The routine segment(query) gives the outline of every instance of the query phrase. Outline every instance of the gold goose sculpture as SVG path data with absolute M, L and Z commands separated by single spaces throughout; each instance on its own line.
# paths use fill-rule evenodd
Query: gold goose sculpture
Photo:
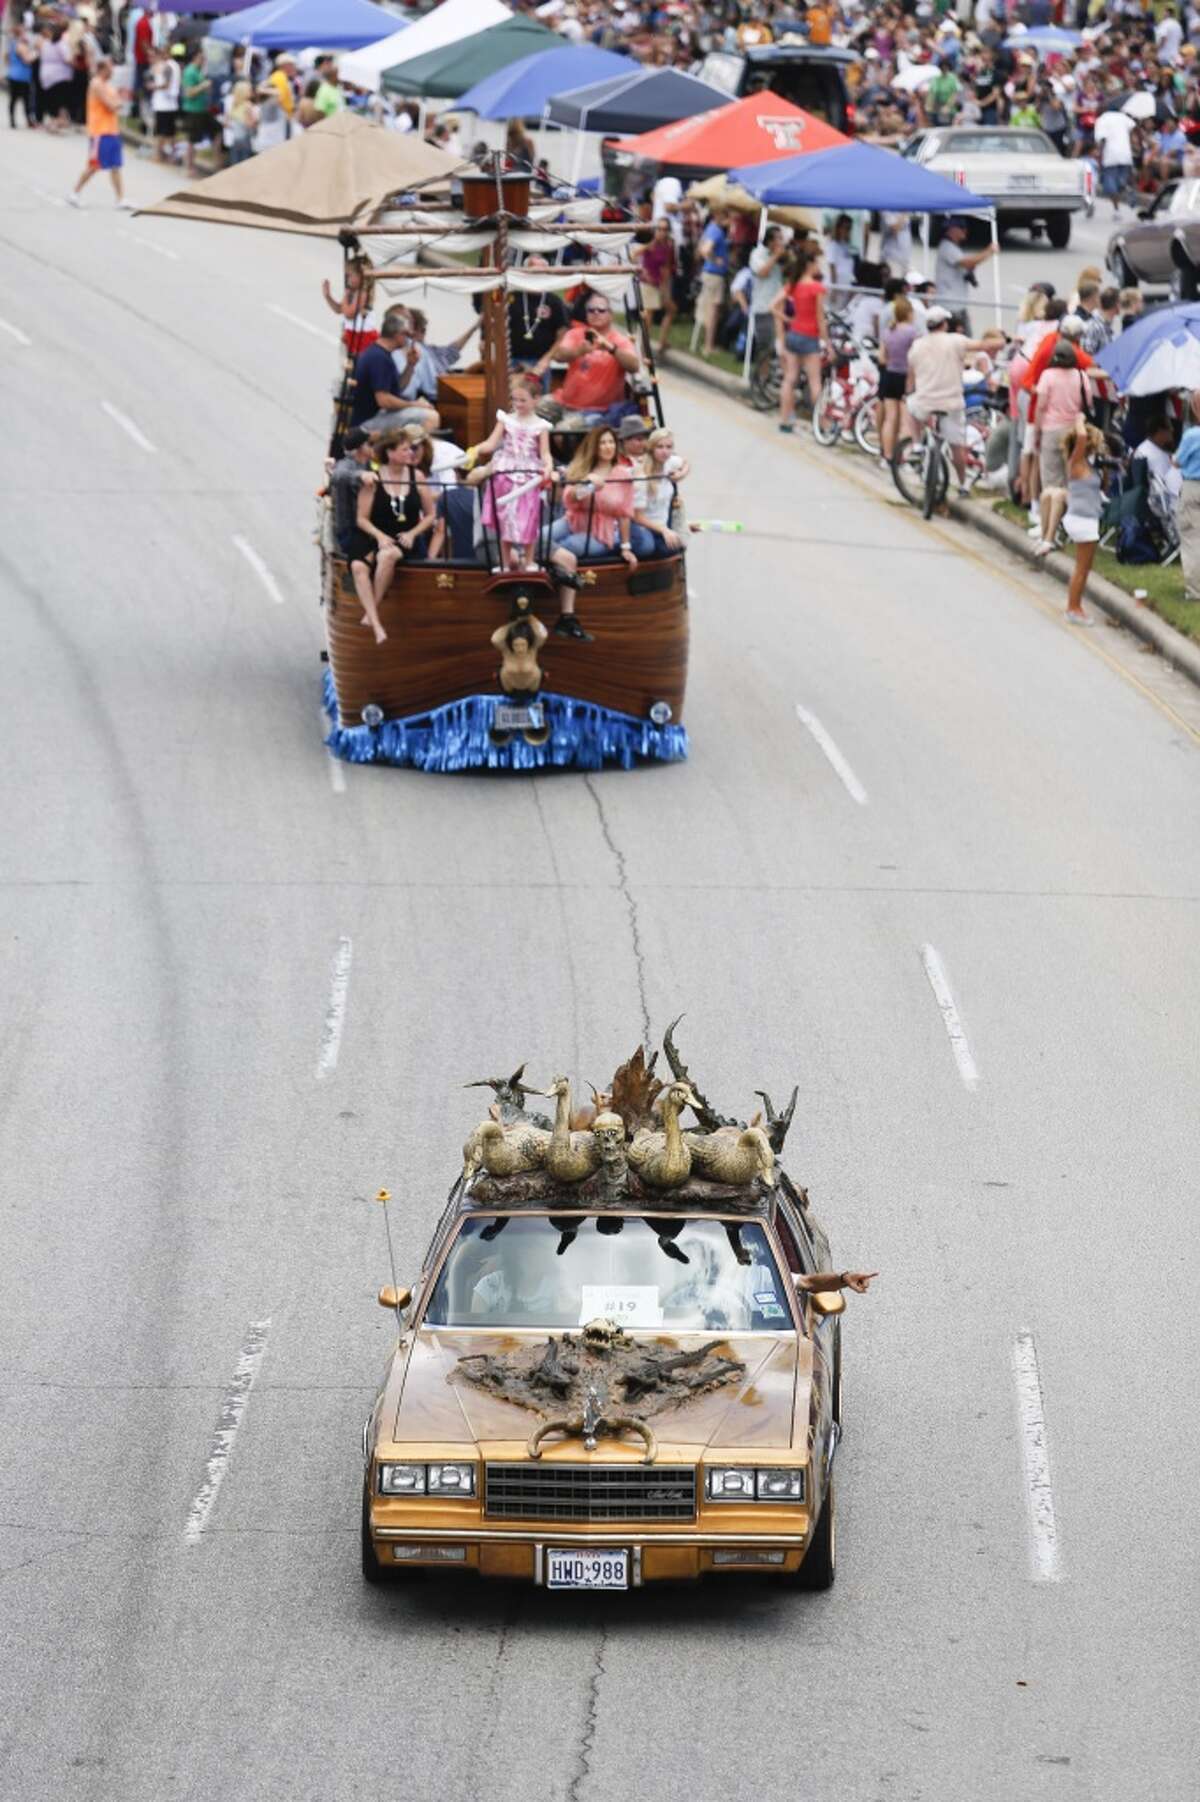
M 755 1124 L 743 1129 L 725 1127 L 708 1134 L 687 1133 L 683 1135 L 695 1172 L 708 1180 L 735 1186 L 745 1186 L 760 1176 L 768 1187 L 775 1183 L 775 1165 L 774 1154 L 765 1132 Z
M 491 1176 L 504 1177 L 539 1168 L 544 1164 L 551 1135 L 521 1120 L 505 1126 L 491 1119 L 483 1121 L 467 1144 L 477 1141 L 480 1161 Z
M 556 1098 L 556 1111 L 554 1125 L 544 1160 L 546 1169 L 553 1178 L 564 1183 L 576 1183 L 593 1174 L 600 1164 L 598 1145 L 591 1131 L 571 1131 L 571 1092 L 569 1078 L 555 1075 L 545 1093 Z
M 675 1081 L 657 1099 L 663 1123 L 662 1132 L 640 1127 L 627 1148 L 628 1161 L 645 1183 L 654 1188 L 674 1188 L 686 1181 L 692 1166 L 692 1152 L 679 1126 L 679 1115 L 684 1108 L 696 1103 L 690 1084 Z

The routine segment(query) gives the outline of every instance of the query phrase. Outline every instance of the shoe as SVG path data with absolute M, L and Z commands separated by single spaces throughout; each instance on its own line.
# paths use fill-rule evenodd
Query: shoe
M 794 433 L 794 424 L 791 422 L 780 422 L 777 429 L 782 433 L 790 435 Z
M 553 629 L 555 635 L 581 642 L 593 642 L 593 636 L 584 629 L 574 614 L 561 614 Z
M 1038 558 L 1043 558 L 1052 552 L 1055 547 L 1053 542 L 1048 540 L 1043 539 L 1036 545 L 1034 553 Z
M 960 484 L 957 488 L 957 498 L 960 500 L 966 500 L 970 498 L 970 490 L 968 486 L 964 484 Z
M 1093 627 L 1095 623 L 1092 618 L 1081 612 L 1076 612 L 1068 610 L 1064 616 L 1067 624 L 1083 627 Z
M 1035 540 L 1041 541 L 1042 535 L 1042 530 L 1040 520 L 1038 524 L 1030 526 L 1027 530 L 1027 536 Z
M 137 210 L 135 203 L 128 199 L 124 198 L 116 202 L 116 209 L 119 210 L 132 212 Z
M 71 192 L 65 198 L 65 203 L 77 209 L 83 209 L 83 203 L 78 194 Z

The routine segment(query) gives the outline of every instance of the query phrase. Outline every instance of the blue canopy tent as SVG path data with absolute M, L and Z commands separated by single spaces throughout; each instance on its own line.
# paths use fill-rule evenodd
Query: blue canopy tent
M 767 204 L 900 213 L 993 213 L 992 203 L 945 177 L 884 149 L 857 142 L 844 146 L 731 170 L 729 179 Z
M 324 49 L 358 49 L 384 38 L 403 26 L 403 22 L 371 0 L 262 0 L 258 3 L 231 13 L 211 26 L 208 35 L 222 41 L 278 51 L 318 47 Z
M 849 145 L 730 170 L 729 179 L 764 203 L 763 220 L 768 205 L 802 206 L 843 211 L 866 211 L 886 213 L 981 214 L 991 219 L 993 244 L 997 242 L 993 203 L 951 180 L 887 150 L 854 141 Z M 999 257 L 993 258 L 996 323 L 1000 323 Z
M 527 119 L 541 117 L 551 97 L 567 90 L 628 75 L 635 66 L 627 56 L 581 44 L 548 52 L 540 50 L 484 78 L 456 99 L 454 112 L 470 111 L 487 120 Z
M 554 123 L 613 136 L 631 136 L 729 103 L 729 95 L 708 83 L 677 70 L 649 68 L 630 62 L 625 73 L 567 91 L 560 88 L 550 99 L 546 117 Z
M 1200 302 L 1189 302 L 1153 309 L 1124 329 L 1116 340 L 1098 353 L 1096 363 L 1113 379 L 1122 395 L 1139 396 L 1200 387 Z

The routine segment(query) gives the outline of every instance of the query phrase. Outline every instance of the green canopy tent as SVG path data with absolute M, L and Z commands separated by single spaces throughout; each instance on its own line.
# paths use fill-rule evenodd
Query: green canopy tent
M 382 84 L 385 91 L 409 97 L 456 99 L 481 80 L 513 62 L 537 52 L 551 52 L 568 48 L 568 40 L 531 18 L 518 16 L 383 71 Z

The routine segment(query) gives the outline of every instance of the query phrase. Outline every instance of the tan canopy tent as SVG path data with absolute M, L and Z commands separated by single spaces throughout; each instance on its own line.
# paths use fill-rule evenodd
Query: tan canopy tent
M 465 167 L 463 160 L 427 143 L 416 135 L 388 130 L 344 111 L 280 145 L 198 182 L 143 210 L 146 214 L 289 232 L 335 238 L 340 230 L 366 226 L 383 210 L 392 196 L 432 187 Z
M 762 203 L 737 184 L 731 182 L 726 174 L 719 173 L 689 187 L 688 196 L 703 200 L 717 207 L 727 207 L 739 211 L 758 213 L 762 207 Z M 767 209 L 769 219 L 773 222 L 820 233 L 822 220 L 820 212 L 806 207 L 771 205 Z

